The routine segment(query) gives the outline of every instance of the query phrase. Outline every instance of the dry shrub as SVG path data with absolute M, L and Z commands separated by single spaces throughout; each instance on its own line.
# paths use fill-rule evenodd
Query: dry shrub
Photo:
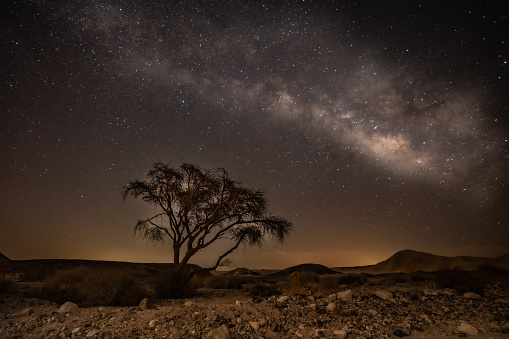
M 3 278 L 4 279 L 0 279 L 0 294 L 7 294 L 13 291 L 14 287 L 14 283 L 10 280 Z
M 307 289 L 312 285 L 319 282 L 319 275 L 314 272 L 305 271 L 301 272 L 297 271 L 290 275 L 289 280 L 290 278 L 290 285 L 287 294 L 290 295 L 301 294 L 305 294 Z
M 484 295 L 484 287 L 480 280 L 475 277 L 473 272 L 460 271 L 454 270 L 448 270 L 446 271 L 442 271 L 437 273 L 436 277 L 436 281 L 437 285 L 441 288 L 447 288 L 454 289 L 460 294 L 468 292 L 472 292 L 476 293 L 480 295 Z
M 264 297 L 264 298 L 279 294 L 280 292 L 278 287 L 277 284 L 273 283 L 272 284 L 268 283 L 258 283 L 250 285 L 249 286 L 249 292 L 250 296 L 255 297 Z
M 205 288 L 216 289 L 227 289 L 228 287 L 229 279 L 223 276 L 217 276 L 213 275 L 205 279 L 204 284 Z
M 58 271 L 52 276 L 47 279 L 41 286 L 34 288 L 27 293 L 31 296 L 45 299 L 59 303 L 70 301 L 74 302 L 81 306 L 132 306 L 137 305 L 144 297 L 150 297 L 148 291 L 140 286 L 132 276 L 120 270 L 102 269 L 83 267 L 78 267 L 71 269 Z
M 196 290 L 197 284 L 193 283 L 195 282 L 194 278 L 183 278 L 183 281 L 189 281 L 186 283 L 179 283 L 175 281 L 174 277 L 174 273 L 170 270 L 163 270 L 158 273 L 155 279 L 154 283 L 154 287 L 157 299 L 176 299 L 190 297 L 196 295 Z M 184 271 L 182 274 L 184 276 L 192 273 Z

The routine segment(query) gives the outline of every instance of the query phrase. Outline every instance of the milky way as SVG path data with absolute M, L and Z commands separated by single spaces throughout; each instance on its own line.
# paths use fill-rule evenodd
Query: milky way
M 90 1 L 85 3 L 36 1 L 7 5 L 2 23 L 2 83 L 1 107 L 4 122 L 0 128 L 3 216 L 1 250 L 18 257 L 50 256 L 143 261 L 165 260 L 165 250 L 149 248 L 130 236 L 136 219 L 151 211 L 138 204 L 121 204 L 120 192 L 130 179 L 142 178 L 154 161 L 165 161 L 177 166 L 186 161 L 212 168 L 223 167 L 244 184 L 265 190 L 275 213 L 294 221 L 296 230 L 284 247 L 269 245 L 265 251 L 247 251 L 235 258 L 240 264 L 264 266 L 263 256 L 278 253 L 280 266 L 305 260 L 333 264 L 364 264 L 406 247 L 443 254 L 499 255 L 508 250 L 509 215 L 506 211 L 508 192 L 507 66 L 508 20 L 501 2 L 453 2 L 446 4 L 409 4 L 402 2 L 352 5 L 310 1 L 274 4 L 270 2 L 140 2 Z

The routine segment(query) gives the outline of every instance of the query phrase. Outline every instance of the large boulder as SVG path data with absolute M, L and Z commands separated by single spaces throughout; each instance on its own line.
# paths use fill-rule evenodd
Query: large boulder
M 139 309 L 142 310 L 153 309 L 157 309 L 157 308 L 148 298 L 144 298 L 140 303 L 139 305 Z
M 79 309 L 78 305 L 72 302 L 67 302 L 63 304 L 58 311 L 60 313 L 70 313 L 75 311 Z

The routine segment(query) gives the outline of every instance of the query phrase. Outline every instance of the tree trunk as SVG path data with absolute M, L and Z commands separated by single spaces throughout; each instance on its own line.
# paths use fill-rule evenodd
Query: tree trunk
M 174 246 L 173 249 L 174 259 L 174 263 L 175 265 L 179 265 L 180 263 L 180 247 Z

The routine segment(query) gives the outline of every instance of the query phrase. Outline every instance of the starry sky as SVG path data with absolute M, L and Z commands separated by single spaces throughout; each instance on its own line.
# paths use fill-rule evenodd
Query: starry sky
M 142 180 L 156 161 L 178 166 L 186 161 L 210 169 L 224 167 L 235 181 L 266 192 L 271 212 L 292 221 L 295 228 L 284 245 L 268 240 L 263 248 L 239 249 L 233 256 L 235 267 L 282 268 L 306 262 L 343 266 L 374 264 L 405 248 L 445 255 L 498 256 L 509 252 L 509 97 L 509 20 L 502 1 L 138 1 L 26 1 L 11 1 L 2 5 L 0 25 L 0 114 L 0 252 L 13 259 L 68 258 L 146 262 L 171 262 L 170 246 L 154 246 L 132 235 L 136 220 L 156 214 L 153 208 L 135 200 L 122 201 L 122 188 L 134 179 Z M 220 243 L 197 256 L 193 262 L 206 266 L 224 245 Z

